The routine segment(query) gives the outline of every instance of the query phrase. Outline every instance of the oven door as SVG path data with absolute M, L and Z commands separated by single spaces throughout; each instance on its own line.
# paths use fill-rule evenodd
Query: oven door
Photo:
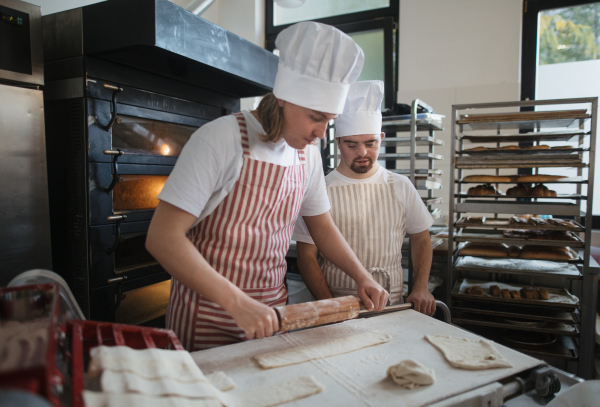
M 112 225 L 94 226 L 90 228 L 90 235 L 91 271 L 89 279 L 90 288 L 97 288 L 164 272 L 164 270 L 145 248 L 147 232 L 150 222 L 144 221 L 142 222 L 130 222 L 126 223 L 116 222 Z
M 150 220 L 159 201 L 157 198 L 173 168 L 172 166 L 123 164 L 117 164 L 115 173 L 115 167 L 108 163 L 98 163 L 90 162 L 88 166 L 89 172 L 89 185 L 90 225 L 105 225 L 112 224 L 118 220 L 125 222 L 132 222 Z M 114 179 L 114 184 L 110 190 L 111 185 Z

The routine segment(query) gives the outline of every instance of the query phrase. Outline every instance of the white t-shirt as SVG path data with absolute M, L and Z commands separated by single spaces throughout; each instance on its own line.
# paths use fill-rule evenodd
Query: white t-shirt
M 396 196 L 405 213 L 406 231 L 409 235 L 422 232 L 428 229 L 433 223 L 433 219 L 427 208 L 423 202 L 418 192 L 407 177 L 396 173 L 392 173 L 393 184 Z M 373 176 L 366 179 L 355 179 L 349 178 L 343 175 L 336 170 L 332 171 L 325 179 L 327 187 L 334 187 L 360 183 L 381 184 L 387 184 L 387 170 L 381 166 Z M 307 227 L 303 219 L 299 218 L 296 224 L 292 238 L 294 240 L 306 243 L 314 244 Z
M 243 151 L 241 145 L 241 135 L 237 119 L 232 115 L 227 115 L 206 124 L 196 131 L 184 147 L 171 174 L 158 198 L 175 206 L 197 217 L 194 226 L 214 211 L 233 188 L 240 175 L 243 162 Z M 310 145 L 305 148 L 307 183 L 299 216 L 316 216 L 328 211 L 330 206 L 326 190 L 320 153 L 316 146 Z M 283 138 L 274 144 L 260 141 L 259 133 L 264 133 L 262 126 L 250 112 L 243 111 L 248 131 L 250 158 L 286 167 L 300 164 L 297 150 L 289 146 Z

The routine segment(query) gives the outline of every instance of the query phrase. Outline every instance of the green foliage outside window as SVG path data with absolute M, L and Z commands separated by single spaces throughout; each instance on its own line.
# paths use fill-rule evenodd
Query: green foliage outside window
M 539 14 L 539 65 L 600 59 L 600 2 L 587 5 L 546 11 Z

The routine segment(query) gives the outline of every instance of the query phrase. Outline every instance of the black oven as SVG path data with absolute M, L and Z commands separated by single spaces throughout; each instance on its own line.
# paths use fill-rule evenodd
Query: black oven
M 147 231 L 161 191 L 183 147 L 195 131 L 207 122 L 239 110 L 241 97 L 262 95 L 272 89 L 278 57 L 223 30 L 165 0 L 109 0 L 104 2 L 44 17 L 44 54 L 46 61 L 45 116 L 53 259 L 54 269 L 66 279 L 86 316 L 92 319 L 130 323 L 148 323 L 164 315 L 169 293 L 170 276 L 144 248 Z M 208 36 L 191 49 L 180 44 L 187 40 L 169 30 L 138 30 L 129 23 L 141 19 L 149 19 L 144 24 L 168 23 L 175 27 L 182 24 L 193 37 L 187 41 L 198 41 L 198 34 Z M 217 55 L 226 47 L 229 55 Z M 210 33 L 217 31 L 221 34 L 212 38 Z M 134 46 L 129 37 L 135 33 Z

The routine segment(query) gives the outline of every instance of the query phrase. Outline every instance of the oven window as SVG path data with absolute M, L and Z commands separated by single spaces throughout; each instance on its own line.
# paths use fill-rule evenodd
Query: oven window
M 163 188 L 168 176 L 164 175 L 120 175 L 120 182 L 117 182 L 113 190 L 113 212 L 153 209 L 157 207 L 159 200 L 157 198 Z
M 139 267 L 157 263 L 156 261 L 145 248 L 145 243 L 147 235 L 146 231 L 142 232 L 121 235 L 121 239 L 114 253 L 115 269 L 115 274 L 118 274 Z
M 119 120 L 112 126 L 112 145 L 113 149 L 121 149 L 124 153 L 135 154 L 173 156 L 179 156 L 183 147 L 190 137 L 197 129 L 196 127 L 165 122 L 124 115 L 119 115 Z

